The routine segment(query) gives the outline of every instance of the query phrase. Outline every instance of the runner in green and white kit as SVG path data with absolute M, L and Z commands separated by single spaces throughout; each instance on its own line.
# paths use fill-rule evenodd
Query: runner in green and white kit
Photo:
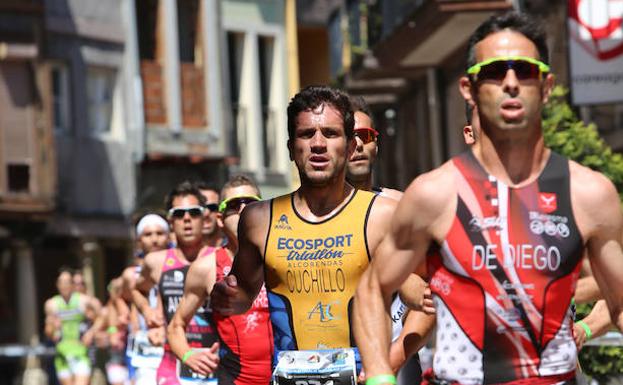
M 54 361 L 57 376 L 61 385 L 85 385 L 89 383 L 91 371 L 91 364 L 87 352 L 87 346 L 91 344 L 95 331 L 92 327 L 85 332 L 81 333 L 81 326 L 86 320 L 86 312 L 97 313 L 97 305 L 91 297 L 72 290 L 72 273 L 68 270 L 62 270 L 57 279 L 57 287 L 59 294 L 45 301 L 45 311 L 46 315 L 45 332 L 48 337 L 56 343 L 56 355 Z

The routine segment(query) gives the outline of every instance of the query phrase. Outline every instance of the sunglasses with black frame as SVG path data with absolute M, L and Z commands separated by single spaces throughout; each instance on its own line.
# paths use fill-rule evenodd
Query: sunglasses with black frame
M 248 204 L 257 201 L 261 200 L 260 197 L 252 195 L 236 196 L 226 199 L 220 203 L 219 208 L 219 212 L 224 213 L 234 211 L 238 212 L 243 204 Z
M 202 216 L 204 211 L 204 207 L 196 205 L 195 206 L 177 207 L 172 207 L 168 212 L 168 217 L 175 219 L 183 219 L 187 212 L 191 218 L 196 218 Z
M 219 204 L 217 203 L 207 203 L 209 204 L 205 204 L 203 207 L 211 212 L 217 212 L 219 208 Z

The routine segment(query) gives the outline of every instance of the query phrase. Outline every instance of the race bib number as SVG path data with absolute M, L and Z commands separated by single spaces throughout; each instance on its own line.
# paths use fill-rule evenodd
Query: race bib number
M 180 360 L 176 360 L 177 362 L 177 369 L 179 381 L 181 385 L 218 385 L 218 380 L 214 374 L 207 376 L 202 375 L 191 370 L 191 368 L 184 364 Z M 200 349 L 192 349 L 195 350 L 202 350 Z
M 353 349 L 348 348 L 346 349 L 317 350 L 283 351 L 278 354 L 278 362 L 273 373 L 273 385 L 356 385 L 356 364 L 355 353 Z
M 134 334 L 132 347 L 131 362 L 132 366 L 139 367 L 147 367 L 158 368 L 165 350 L 162 346 L 155 346 L 150 343 L 147 332 L 143 331 L 139 331 Z

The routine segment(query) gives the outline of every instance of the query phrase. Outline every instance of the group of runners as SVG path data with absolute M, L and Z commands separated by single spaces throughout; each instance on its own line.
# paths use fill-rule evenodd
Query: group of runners
M 292 98 L 287 109 L 288 149 L 300 177 L 301 186 L 290 194 L 263 201 L 257 186 L 250 178 L 235 175 L 220 190 L 184 181 L 166 197 L 166 220 L 152 213 L 142 218 L 135 231 L 144 254 L 111 285 L 111 298 L 101 312 L 93 299 L 66 288 L 69 277 L 64 271 L 59 277 L 59 295 L 46 302 L 46 334 L 57 342 L 57 373 L 63 385 L 86 383 L 89 374 L 86 347 L 96 330 L 108 330 L 111 345 L 124 352 L 134 382 L 163 385 L 192 383 L 249 384 L 353 384 L 360 381 L 370 385 L 405 383 L 456 384 L 551 384 L 575 382 L 578 346 L 610 326 L 623 327 L 623 253 L 621 245 L 623 222 L 617 190 L 607 178 L 546 148 L 541 127 L 541 111 L 554 85 L 543 27 L 525 15 L 512 12 L 488 18 L 469 39 L 466 71 L 459 84 L 471 124 L 463 128 L 468 150 L 433 170 L 417 177 L 404 192 L 373 186 L 372 169 L 378 151 L 377 132 L 364 101 L 327 86 L 308 86 Z M 416 352 L 425 344 L 436 324 L 434 366 L 420 376 Z M 604 299 L 586 320 L 574 323 L 574 294 L 578 300 Z M 77 324 L 95 313 L 91 327 L 81 334 Z

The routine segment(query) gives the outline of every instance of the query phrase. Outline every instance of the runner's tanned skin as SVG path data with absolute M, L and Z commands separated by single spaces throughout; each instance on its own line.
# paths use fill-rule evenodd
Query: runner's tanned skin
M 355 317 L 355 331 L 367 375 L 371 377 L 392 372 L 388 361 L 389 333 L 385 315 L 377 309 L 388 309 L 391 293 L 395 291 L 413 269 L 425 260 L 426 252 L 431 242 L 443 243 L 454 219 L 457 205 L 457 194 L 453 167 L 450 162 L 415 179 L 406 191 L 393 218 L 390 231 L 380 244 L 370 267 L 361 279 L 356 298 Z M 473 83 L 466 77 L 460 79 L 460 90 L 467 102 L 478 106 L 481 128 L 478 139 L 479 143 L 473 150 L 473 154 L 486 171 L 511 187 L 517 188 L 529 184 L 537 178 L 550 156 L 550 151 L 544 145 L 540 119 L 541 106 L 547 101 L 554 82 L 553 75 L 548 73 L 543 79 L 520 82 L 511 68 L 501 82 L 489 81 Z M 618 195 L 612 183 L 602 175 L 570 160 L 571 202 L 577 224 L 592 265 L 594 274 L 607 301 L 617 327 L 623 329 L 623 254 L 621 246 L 623 219 L 619 210 L 603 210 L 603 207 L 619 207 Z M 531 40 L 511 29 L 491 33 L 475 45 L 476 62 L 500 56 L 521 56 L 539 59 L 539 53 Z
M 335 216 L 347 203 L 353 192 L 353 187 L 345 181 L 346 163 L 355 150 L 356 143 L 354 137 L 345 129 L 345 119 L 334 106 L 328 103 L 323 103 L 312 110 L 304 110 L 296 115 L 293 131 L 288 142 L 290 157 L 295 163 L 299 171 L 302 186 L 294 193 L 293 204 L 298 215 L 308 222 L 316 223 Z M 263 258 L 270 219 L 270 200 L 250 204 L 243 212 L 239 224 L 239 250 L 234 260 L 232 272 L 226 279 L 215 284 L 212 293 L 212 304 L 214 309 L 224 314 L 238 314 L 247 310 L 258 293 L 264 281 L 264 263 Z M 366 230 L 368 246 L 371 256 L 375 253 L 384 233 L 388 231 L 392 212 L 396 206 L 396 201 L 378 196 L 372 203 Z M 330 299 L 321 297 L 323 301 Z

